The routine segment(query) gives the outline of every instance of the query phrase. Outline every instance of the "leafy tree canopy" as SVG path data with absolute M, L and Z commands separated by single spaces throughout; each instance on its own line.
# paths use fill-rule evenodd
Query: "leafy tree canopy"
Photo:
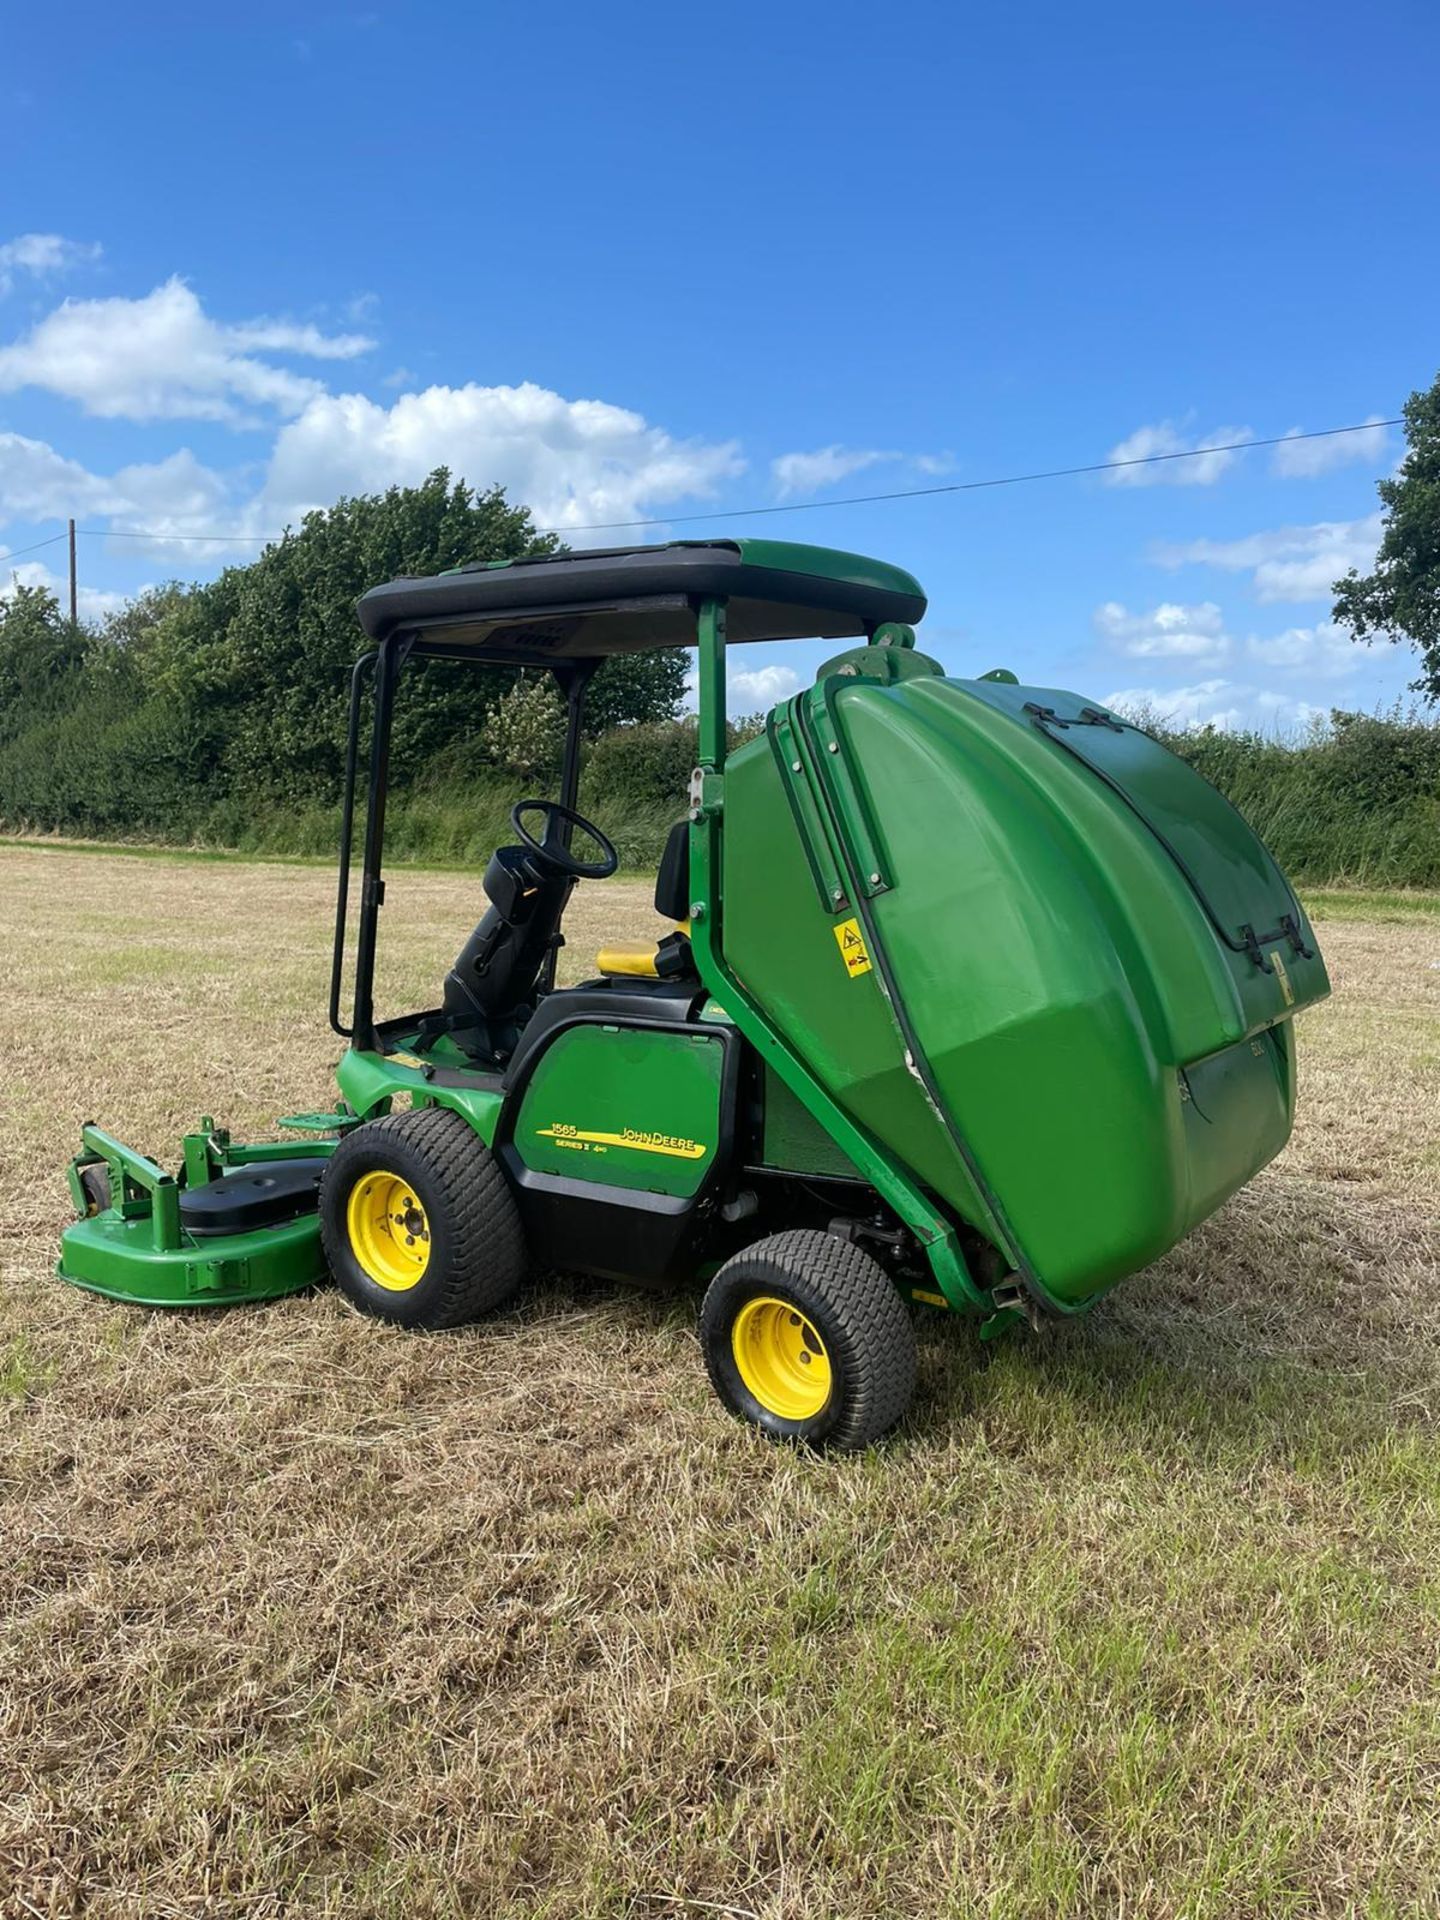
M 12 732 L 35 717 L 37 709 L 47 708 L 65 677 L 77 667 L 84 654 L 85 636 L 62 615 L 56 597 L 44 587 L 28 587 L 17 580 L 9 596 L 0 602 L 0 727 Z
M 499 487 L 478 493 L 439 468 L 421 486 L 340 501 L 328 510 L 313 512 L 251 564 L 227 569 L 213 582 L 191 590 L 164 588 L 120 617 L 105 639 L 130 653 L 143 649 L 143 672 L 151 693 L 190 715 L 189 737 L 202 774 L 230 794 L 246 790 L 267 805 L 332 797 L 339 784 L 351 668 L 365 645 L 354 603 L 369 586 L 403 574 L 427 574 L 470 561 L 559 552 L 554 536 L 537 534 L 526 509 L 510 505 Z M 514 673 L 427 661 L 408 669 L 397 706 L 392 747 L 392 777 L 402 784 L 480 731 L 514 682 Z M 619 721 L 650 719 L 673 712 L 683 689 L 683 658 L 668 653 L 612 662 L 595 678 L 589 720 L 594 731 Z
M 1334 619 L 1360 640 L 1413 641 L 1421 654 L 1421 675 L 1413 685 L 1430 700 L 1440 699 L 1440 375 L 1428 390 L 1413 393 L 1403 408 L 1407 454 L 1396 476 L 1379 481 L 1377 490 L 1384 509 L 1384 530 L 1373 572 L 1363 576 L 1353 570 L 1335 585 Z

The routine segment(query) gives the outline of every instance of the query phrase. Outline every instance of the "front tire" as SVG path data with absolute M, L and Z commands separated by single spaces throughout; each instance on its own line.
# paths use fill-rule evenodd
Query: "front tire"
M 461 1115 L 443 1108 L 424 1108 L 366 1123 L 343 1138 L 331 1157 L 320 1191 L 322 1241 L 330 1269 L 341 1291 L 361 1311 L 410 1328 L 441 1329 L 473 1320 L 509 1302 L 521 1282 L 525 1265 L 523 1236 L 515 1201 L 499 1164 Z
M 710 1283 L 701 1309 L 700 1338 L 712 1386 L 729 1410 L 777 1439 L 843 1450 L 863 1449 L 899 1422 L 913 1397 L 917 1352 L 909 1311 L 882 1266 L 855 1245 L 820 1231 L 792 1230 L 764 1239 L 726 1262 Z

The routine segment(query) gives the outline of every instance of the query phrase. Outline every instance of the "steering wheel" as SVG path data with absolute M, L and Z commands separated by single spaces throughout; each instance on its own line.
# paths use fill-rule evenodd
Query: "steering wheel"
M 527 799 L 517 803 L 511 810 L 510 820 L 513 831 L 542 864 L 557 873 L 580 879 L 602 879 L 613 875 L 618 866 L 618 855 L 612 843 L 602 831 L 574 810 L 549 800 Z M 577 829 L 601 849 L 601 859 L 587 863 L 577 858 L 561 837 L 565 825 Z M 546 816 L 542 835 L 538 839 L 524 824 L 524 815 L 537 812 Z

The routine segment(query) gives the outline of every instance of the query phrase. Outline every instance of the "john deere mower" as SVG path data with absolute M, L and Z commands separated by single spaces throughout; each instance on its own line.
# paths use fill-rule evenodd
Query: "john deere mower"
M 1132 721 L 1074 693 L 1019 685 L 1009 672 L 952 678 L 914 642 L 926 597 L 909 573 L 853 554 L 759 540 L 701 540 L 472 566 L 376 586 L 357 608 L 371 642 L 352 679 L 329 1019 L 345 1041 L 335 1112 L 294 1116 L 310 1145 L 241 1147 L 209 1122 L 187 1142 L 177 1178 L 91 1127 L 70 1178 L 79 1217 L 63 1235 L 62 1277 L 125 1300 L 194 1305 L 269 1297 L 331 1276 L 356 1308 L 407 1328 L 447 1328 L 505 1306 L 533 1266 L 581 1269 L 660 1287 L 705 1278 L 699 1337 L 713 1386 L 728 1409 L 776 1437 L 856 1449 L 902 1417 L 916 1377 L 911 1303 L 978 1316 L 983 1332 L 1077 1314 L 1176 1243 L 1282 1149 L 1291 1130 L 1295 1089 L 1294 1014 L 1329 990 L 1306 914 L 1265 847 L 1217 791 Z M 485 909 L 428 1009 L 378 1015 L 374 1000 L 392 722 L 406 663 L 430 659 L 551 671 L 569 717 L 558 799 L 521 798 L 484 875 Z M 555 986 L 564 915 L 576 883 L 614 874 L 616 849 L 576 808 L 586 685 L 611 655 L 698 646 L 699 765 L 660 864 L 654 902 L 666 928 L 652 947 L 607 947 L 583 984 Z M 806 689 L 770 711 L 762 735 L 726 752 L 726 645 L 817 637 L 843 644 Z M 346 966 L 359 742 L 371 713 L 367 807 L 352 959 Z

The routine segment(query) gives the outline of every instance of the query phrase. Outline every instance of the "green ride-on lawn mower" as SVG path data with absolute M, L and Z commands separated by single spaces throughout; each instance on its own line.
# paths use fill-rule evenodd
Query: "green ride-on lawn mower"
M 1215 789 L 1132 722 L 1072 693 L 1020 686 L 1008 672 L 953 679 L 914 646 L 923 590 L 901 569 L 843 552 L 749 539 L 693 541 L 470 566 L 375 587 L 357 609 L 372 642 L 353 676 L 329 1017 L 344 1038 L 337 1110 L 282 1122 L 316 1135 L 310 1148 L 239 1146 L 210 1122 L 186 1141 L 178 1178 L 91 1126 L 70 1178 L 79 1217 L 63 1235 L 62 1277 L 123 1299 L 189 1305 L 265 1298 L 332 1276 L 358 1308 L 409 1328 L 447 1328 L 505 1305 L 535 1263 L 662 1285 L 708 1276 L 699 1334 L 713 1385 L 729 1409 L 775 1436 L 855 1449 L 903 1415 L 916 1376 L 911 1301 L 979 1316 L 984 1335 L 1018 1321 L 1077 1314 L 1174 1244 L 1281 1150 L 1291 1129 L 1296 1081 L 1292 1014 L 1329 991 L 1307 916 L 1265 847 Z M 402 667 L 417 658 L 550 669 L 568 702 L 559 800 L 522 799 L 483 879 L 489 903 L 430 1009 L 377 1019 L 373 995 L 392 719 Z M 615 872 L 615 848 L 576 808 L 586 683 L 612 654 L 699 645 L 699 767 L 661 863 L 654 903 L 671 928 L 652 949 L 602 951 L 593 980 L 555 987 L 562 920 L 575 883 Z M 808 689 L 774 707 L 760 736 L 726 751 L 726 644 L 813 637 L 845 642 Z M 341 1017 L 355 784 L 366 692 L 370 694 L 369 788 L 349 1024 Z

